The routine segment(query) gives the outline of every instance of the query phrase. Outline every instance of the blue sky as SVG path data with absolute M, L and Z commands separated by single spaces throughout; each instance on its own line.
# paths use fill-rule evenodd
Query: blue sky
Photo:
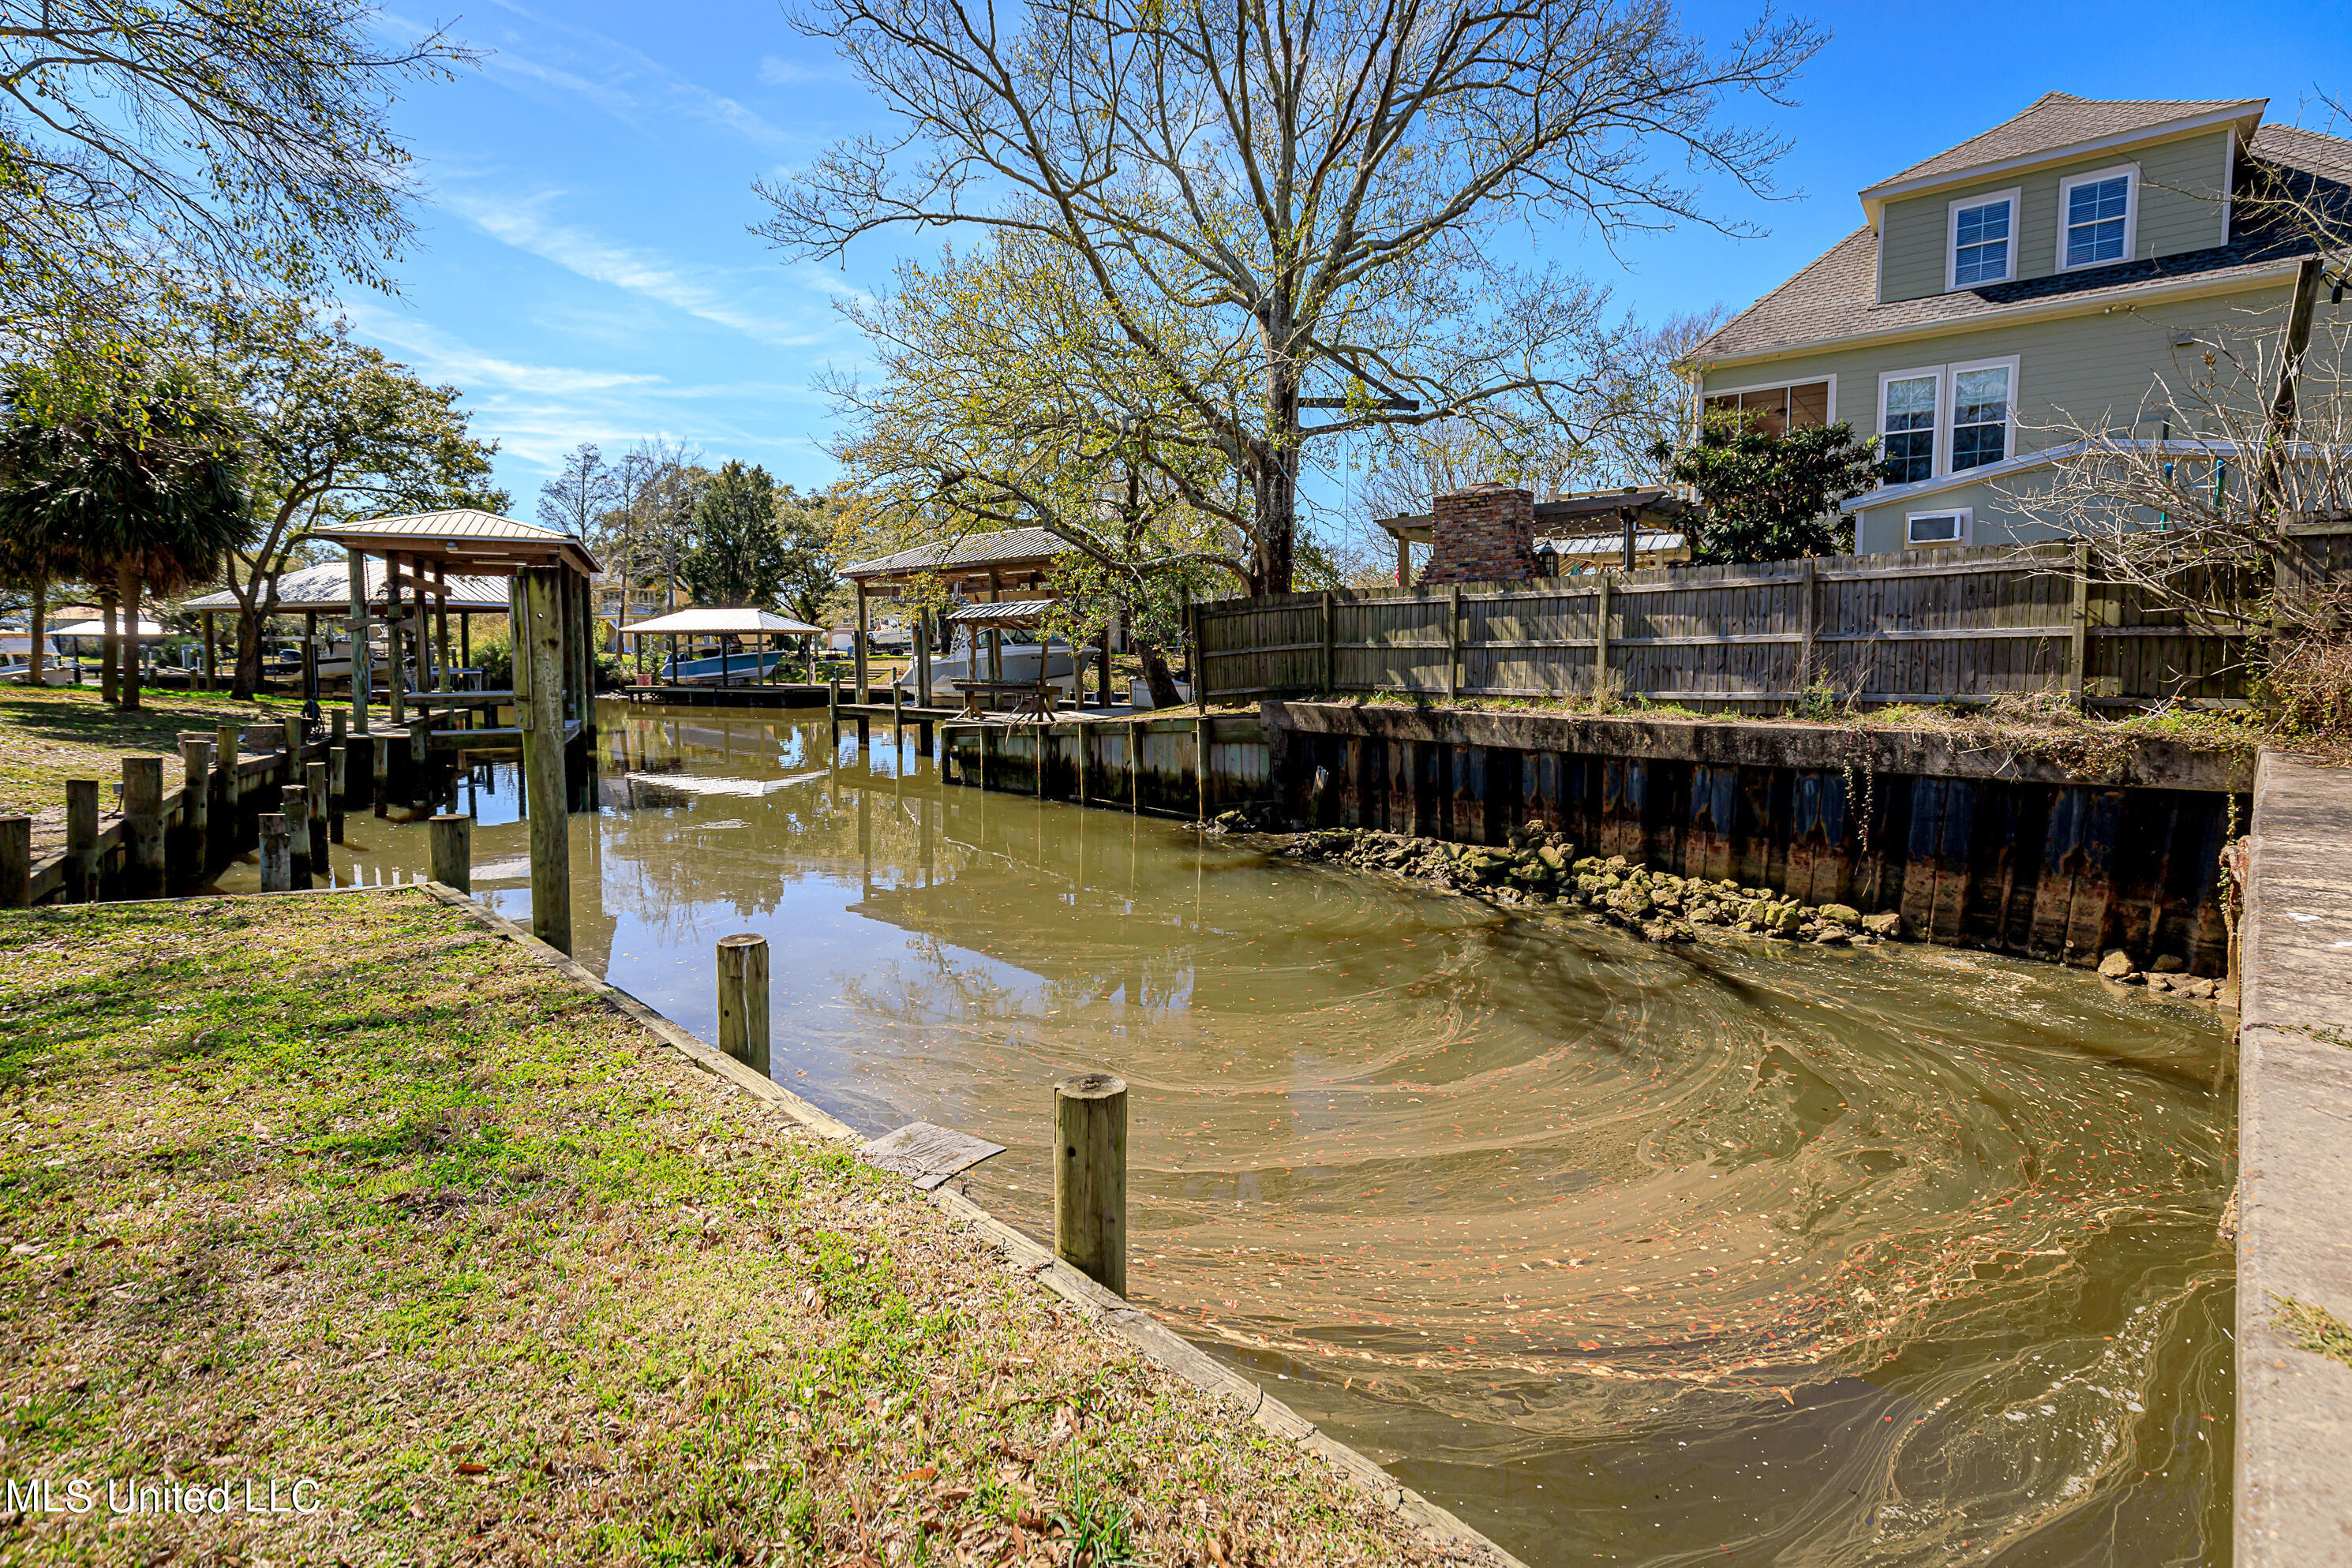
M 825 366 L 856 367 L 862 346 L 833 308 L 845 292 L 885 285 L 892 252 L 879 244 L 842 269 L 785 261 L 747 230 L 763 215 L 751 183 L 789 174 L 837 137 L 880 127 L 869 99 L 822 47 L 796 36 L 772 0 L 724 0 L 653 7 L 592 1 L 566 5 L 483 5 L 452 22 L 453 33 L 488 53 L 481 68 L 414 91 L 396 111 L 428 186 L 418 246 L 401 267 L 404 298 L 349 300 L 361 332 L 429 376 L 464 388 L 479 433 L 500 439 L 499 476 L 528 517 L 542 480 L 579 441 L 597 441 L 612 457 L 638 436 L 658 434 L 765 465 L 784 483 L 827 483 L 827 406 L 810 383 Z M 1767 203 L 1726 189 L 1718 211 L 1770 228 L 1767 238 L 1734 240 L 1696 228 L 1629 237 L 1612 250 L 1571 223 L 1536 230 L 1531 245 L 1612 286 L 1622 304 L 1648 318 L 1718 302 L 1742 307 L 1860 223 L 1854 190 L 2003 119 L 2051 88 L 2093 97 L 2203 98 L 2269 96 L 2273 119 L 2294 120 L 2316 89 L 2352 94 L 2352 33 L 2336 5 L 1830 5 L 1803 11 L 1834 33 L 1786 110 L 1751 102 L 1730 112 L 1771 120 L 1794 143 L 1780 176 L 1791 199 Z M 1755 14 L 1748 7 L 1707 3 L 1686 12 L 1703 36 L 1727 37 Z M 412 28 L 433 16 L 394 7 L 392 25 Z

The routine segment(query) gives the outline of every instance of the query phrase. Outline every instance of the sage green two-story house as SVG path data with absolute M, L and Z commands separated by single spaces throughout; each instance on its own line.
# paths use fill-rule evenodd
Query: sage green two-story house
M 1879 440 L 1892 474 L 1879 488 L 1849 503 L 1860 553 L 2048 537 L 2031 499 L 2076 426 L 2158 440 L 2171 432 L 2139 428 L 2154 382 L 2196 373 L 2205 341 L 2280 319 L 2310 238 L 2246 194 L 2285 188 L 2328 206 L 2352 194 L 2352 141 L 2263 120 L 2268 100 L 2095 101 L 2051 92 L 2000 125 L 1859 192 L 1864 225 L 1703 341 L 1688 363 L 1706 409 L 1741 409 L 1772 426 L 1843 421 Z M 2315 327 L 2322 332 L 2352 310 L 2321 293 Z

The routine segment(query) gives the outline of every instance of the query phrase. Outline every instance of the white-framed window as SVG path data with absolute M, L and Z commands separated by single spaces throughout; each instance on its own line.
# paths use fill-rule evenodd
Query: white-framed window
M 1960 198 L 1949 203 L 1947 291 L 2008 280 L 2015 275 L 2016 229 L 2021 191 L 2013 190 Z
M 1949 469 L 1956 472 L 2004 461 L 2011 454 L 2018 360 L 2014 357 L 1948 366 L 1950 382 Z
M 1913 483 L 1929 478 L 1938 473 L 1937 432 L 1941 411 L 1942 367 L 1888 372 L 1881 374 L 1879 431 L 1882 456 L 1888 484 Z
M 2057 269 L 2062 271 L 2131 259 L 2136 245 L 2137 198 L 2140 174 L 2136 163 L 2067 177 L 2060 182 Z
M 1961 507 L 1907 513 L 1906 548 L 1913 549 L 1943 546 L 1965 546 L 1969 541 L 1972 525 L 1972 508 Z
M 1878 434 L 1885 484 L 1915 483 L 2003 461 L 2013 455 L 2021 361 L 2015 356 L 1883 372 L 1880 381 Z

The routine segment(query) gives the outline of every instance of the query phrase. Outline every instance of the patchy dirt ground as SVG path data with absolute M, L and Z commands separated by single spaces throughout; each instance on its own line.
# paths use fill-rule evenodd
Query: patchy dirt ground
M 0 917 L 0 1475 L 49 1481 L 57 1512 L 12 1498 L 0 1523 L 0 1560 L 43 1563 L 991 1563 L 1232 1564 L 1436 1561 L 1417 1537 L 1306 1455 L 1094 1332 L 911 1192 L 683 1062 L 622 1017 L 420 893 L 72 908 Z

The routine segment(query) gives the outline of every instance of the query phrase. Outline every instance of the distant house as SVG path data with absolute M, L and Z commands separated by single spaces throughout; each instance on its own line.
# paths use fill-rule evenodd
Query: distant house
M 2053 428 L 2071 421 L 2119 434 L 2133 424 L 2152 383 L 2199 361 L 2198 342 L 2284 304 L 2311 240 L 2240 201 L 2266 180 L 2352 213 L 2352 141 L 2263 121 L 2268 100 L 2092 100 L 2052 91 L 2004 123 L 1859 192 L 1864 225 L 1704 341 L 1689 361 L 1707 410 L 1746 412 L 1773 428 L 1844 421 L 1879 439 L 1895 477 L 1848 505 L 1864 553 L 2046 536 L 2020 503 L 2050 476 L 2069 438 Z M 2348 319 L 2323 291 L 2317 326 Z M 2143 440 L 2190 433 L 2131 429 Z
M 619 626 L 661 616 L 691 604 L 691 595 L 681 581 L 656 571 L 625 580 L 619 571 L 596 572 L 592 581 L 595 616 L 600 623 L 598 646 L 607 651 L 616 651 L 620 643 Z

